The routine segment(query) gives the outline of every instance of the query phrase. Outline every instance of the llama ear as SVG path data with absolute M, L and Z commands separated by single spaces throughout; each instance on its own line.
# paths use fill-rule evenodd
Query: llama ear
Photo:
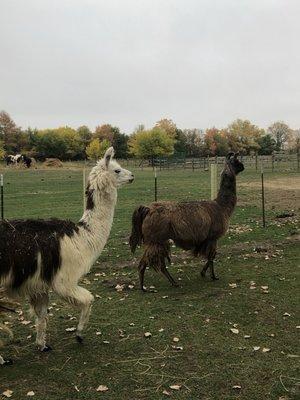
M 108 167 L 109 163 L 111 159 L 114 155 L 114 149 L 113 147 L 109 147 L 106 151 L 104 157 L 106 167 Z
M 226 157 L 227 162 L 228 161 L 232 158 L 231 157 L 235 155 L 235 153 L 233 152 L 229 152 Z

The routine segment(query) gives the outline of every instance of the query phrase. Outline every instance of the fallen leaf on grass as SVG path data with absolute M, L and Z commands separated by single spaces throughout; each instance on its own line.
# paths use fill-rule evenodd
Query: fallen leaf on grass
M 6 397 L 8 397 L 6 398 L 12 397 L 13 391 L 12 391 L 8 389 L 6 390 L 1 394 Z
M 231 388 L 239 390 L 241 389 L 241 386 L 239 385 L 235 385 Z
M 30 321 L 24 320 L 20 322 L 22 323 L 20 324 L 27 325 L 28 325 L 32 322 Z
M 254 346 L 253 349 L 254 351 L 258 351 L 260 348 L 260 346 Z
M 163 390 L 163 392 L 162 393 L 167 396 L 170 396 L 171 395 L 170 392 L 166 391 L 168 390 Z
M 181 385 L 180 385 L 174 384 L 176 385 L 170 385 L 170 388 L 173 390 L 180 390 L 181 389 Z
M 147 338 L 152 336 L 151 332 L 145 332 L 144 334 L 144 338 L 145 336 Z
M 239 334 L 239 330 L 235 328 L 231 328 L 230 331 L 234 334 Z
M 300 356 L 295 354 L 287 354 L 287 357 L 290 358 L 299 358 Z
M 282 315 L 285 316 L 291 317 L 290 316 L 292 315 L 286 312 Z
M 27 396 L 31 397 L 35 395 L 35 392 L 33 391 L 29 391 L 28 393 L 27 391 Z
M 263 353 L 270 352 L 271 349 L 269 348 L 263 348 L 262 351 Z
M 229 287 L 232 288 L 237 288 L 237 284 L 235 283 L 229 283 Z
M 178 337 L 174 337 L 173 340 L 173 342 L 179 342 L 180 339 Z
M 76 328 L 74 327 L 69 327 L 71 328 L 66 328 L 65 331 L 68 332 L 72 332 L 76 331 Z
M 182 351 L 183 349 L 183 347 L 181 346 L 176 346 L 172 345 L 172 349 L 176 350 L 177 351 Z
M 108 387 L 105 385 L 99 385 L 97 389 L 95 390 L 98 392 L 104 392 L 108 391 Z
M 245 340 L 246 339 L 251 338 L 251 336 L 249 335 L 244 335 Z

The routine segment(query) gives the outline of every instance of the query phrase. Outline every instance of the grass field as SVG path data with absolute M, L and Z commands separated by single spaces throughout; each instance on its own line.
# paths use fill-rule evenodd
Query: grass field
M 82 282 L 96 297 L 84 344 L 77 344 L 73 333 L 65 330 L 76 325 L 77 312 L 53 295 L 49 319 L 49 339 L 54 351 L 40 355 L 35 348 L 33 319 L 27 312 L 28 306 L 24 304 L 24 316 L 5 316 L 15 334 L 15 339 L 0 351 L 3 355 L 14 359 L 14 365 L 0 369 L 0 393 L 7 389 L 13 390 L 12 398 L 23 399 L 29 391 L 35 391 L 35 399 L 109 399 L 114 400 L 167 398 L 180 399 L 247 399 L 251 400 L 274 399 L 296 399 L 299 394 L 299 333 L 299 200 L 300 175 L 292 172 L 270 173 L 265 174 L 267 227 L 262 229 L 260 201 L 260 175 L 246 171 L 238 177 L 238 204 L 228 233 L 220 242 L 216 270 L 220 277 L 219 281 L 202 280 L 200 274 L 201 261 L 192 258 L 189 253 L 174 249 L 170 272 L 182 283 L 180 288 L 171 288 L 165 278 L 148 270 L 145 276 L 148 293 L 143 294 L 138 290 L 137 259 L 131 256 L 128 246 L 131 215 L 135 205 L 153 201 L 153 172 L 135 170 L 136 182 L 120 190 L 113 228 L 107 246 L 91 272 Z M 82 173 L 80 169 L 70 167 L 61 170 L 5 171 L 5 217 L 11 218 L 56 216 L 78 220 L 82 211 Z M 179 200 L 210 198 L 209 172 L 184 170 L 166 170 L 159 173 L 159 199 L 174 199 Z M 296 214 L 288 218 L 275 218 L 284 210 Z M 107 385 L 108 391 L 96 392 L 98 385 Z M 120 292 L 115 289 L 117 284 L 125 286 Z M 145 338 L 144 332 L 151 332 L 151 337 Z M 253 250 L 258 247 L 262 248 L 260 252 Z

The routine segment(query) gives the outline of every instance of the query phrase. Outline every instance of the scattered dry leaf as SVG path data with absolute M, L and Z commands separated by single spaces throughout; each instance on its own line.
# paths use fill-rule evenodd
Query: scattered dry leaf
M 179 342 L 180 339 L 178 337 L 174 337 L 173 340 L 173 342 Z
M 263 353 L 270 352 L 271 349 L 269 348 L 263 348 L 262 351 Z
M 254 346 L 253 349 L 254 351 L 258 351 L 260 348 L 260 346 Z
M 6 397 L 8 397 L 6 398 L 12 397 L 13 391 L 8 389 L 6 390 L 1 394 Z
M 163 392 L 162 393 L 167 396 L 170 396 L 171 395 L 170 392 L 166 391 L 168 390 L 163 390 Z
M 174 384 L 176 385 L 170 385 L 170 388 L 173 390 L 180 390 L 181 389 L 181 385 L 180 385 Z
M 242 389 L 241 388 L 241 386 L 239 385 L 235 385 L 231 388 L 238 390 Z
M 95 390 L 98 392 L 104 392 L 108 391 L 108 387 L 105 385 L 99 385 L 97 389 Z
M 229 283 L 229 287 L 232 288 L 237 288 L 237 284 L 235 283 Z
M 30 391 L 27 393 L 28 394 L 26 395 L 31 397 L 35 395 L 35 392 L 34 391 Z
M 236 328 L 231 328 L 230 331 L 234 334 L 239 334 L 239 330 Z
M 151 332 L 145 332 L 144 334 L 144 338 L 145 336 L 147 338 L 152 336 Z
M 69 327 L 71 328 L 66 328 L 65 331 L 68 332 L 72 332 L 76 331 L 76 327 Z

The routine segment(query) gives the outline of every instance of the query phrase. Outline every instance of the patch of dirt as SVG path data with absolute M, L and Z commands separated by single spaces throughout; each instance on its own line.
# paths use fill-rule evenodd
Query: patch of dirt
M 293 191 L 294 190 L 299 192 L 300 195 L 300 176 L 293 176 L 295 177 L 276 178 L 271 180 L 265 179 L 264 185 L 266 189 L 270 189 L 283 190 Z M 242 183 L 239 185 L 244 186 L 256 188 L 261 188 L 261 183 L 260 181 L 257 181 L 253 182 Z
M 294 177 L 276 178 L 265 178 L 264 184 L 265 192 L 265 201 L 266 209 L 285 210 L 299 210 L 300 198 L 300 176 L 292 176 Z M 261 180 L 256 181 L 252 181 L 239 183 L 242 188 L 238 203 L 241 206 L 252 204 L 261 205 Z M 248 188 L 251 192 L 243 193 L 243 188 Z

